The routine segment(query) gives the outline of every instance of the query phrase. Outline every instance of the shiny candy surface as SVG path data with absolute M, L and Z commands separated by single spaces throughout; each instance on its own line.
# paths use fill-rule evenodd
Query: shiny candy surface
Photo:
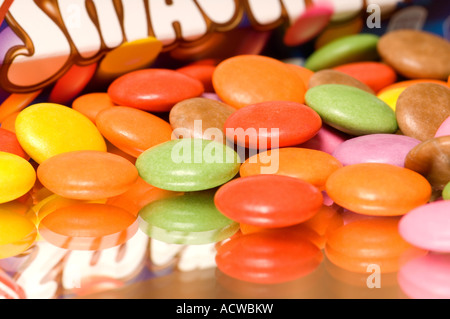
M 86 117 L 80 113 L 72 109 L 62 105 L 49 103 L 40 103 L 28 107 L 19 114 L 16 120 L 16 135 L 22 147 L 32 159 L 39 163 L 55 155 L 70 151 L 87 150 L 106 151 L 106 145 L 104 140 L 100 133 L 93 123 Z
M 436 132 L 436 133 L 434 137 L 446 136 L 450 135 L 450 116 L 445 120 L 443 121 Z
M 34 224 L 26 217 L 20 214 L 1 209 L 0 212 L 0 259 L 6 258 L 18 255 L 28 249 L 32 245 L 36 238 L 37 230 Z
M 228 218 L 219 212 L 214 204 L 214 191 L 205 191 L 203 192 L 192 192 L 181 195 L 155 201 L 145 206 L 139 213 L 139 219 L 140 229 L 150 237 L 168 243 L 197 245 L 218 242 L 230 237 L 239 230 L 239 224 Z
M 200 81 L 179 72 L 167 69 L 145 69 L 131 72 L 123 75 L 112 82 L 108 89 L 108 93 L 114 103 L 121 105 L 154 112 L 168 112 L 177 103 L 188 98 L 200 96 L 204 91 L 204 87 Z
M 283 175 L 298 178 L 310 183 L 323 191 L 327 179 L 334 171 L 342 167 L 342 164 L 334 157 L 329 154 L 322 151 L 303 148 L 290 148 L 288 147 L 260 153 L 249 158 L 241 165 L 240 172 L 240 176 L 244 177 L 261 174 L 272 174 Z
M 125 242 L 133 236 L 138 229 L 136 217 L 121 208 L 109 205 L 92 203 L 83 203 L 60 208 L 43 218 L 39 225 L 39 234 L 46 240 L 54 245 L 65 249 L 78 250 L 100 250 L 116 246 Z
M 61 196 L 74 199 L 89 200 L 106 198 L 118 195 L 128 190 L 138 177 L 138 172 L 134 165 L 127 160 L 119 156 L 110 153 L 95 151 L 77 151 L 61 154 L 53 157 L 45 161 L 38 167 L 37 174 L 40 181 L 44 186 L 53 192 Z
M 226 121 L 224 126 L 228 140 L 232 141 L 239 145 L 251 148 L 266 149 L 272 147 L 283 147 L 296 145 L 304 142 L 310 139 L 317 134 L 322 125 L 322 121 L 319 115 L 312 109 L 300 103 L 281 101 L 270 101 L 246 106 L 233 113 Z
M 420 141 L 411 137 L 393 134 L 372 134 L 368 135 L 351 138 L 345 141 L 341 144 L 337 146 L 332 155 L 344 165 L 348 165 L 362 163 L 384 163 L 404 167 L 405 158 L 411 149 L 420 144 Z
M 215 198 L 215 202 L 217 207 L 223 214 L 240 223 L 271 228 L 290 226 L 300 223 L 314 216 L 319 210 L 323 202 L 323 197 L 320 191 L 311 184 L 299 179 L 287 176 L 277 175 L 256 175 L 236 179 L 222 186 L 217 192 Z
M 117 106 L 118 107 L 109 108 L 100 112 L 96 118 L 96 124 L 99 130 L 104 137 L 118 148 L 127 153 L 137 158 L 144 151 L 154 146 L 170 140 L 172 133 L 172 129 L 169 123 L 162 119 L 154 115 L 147 112 L 129 107 L 125 107 Z
M 139 156 L 136 162 L 136 166 L 140 175 L 145 181 L 154 186 L 163 189 L 175 191 L 195 191 L 204 190 L 216 187 L 223 184 L 231 179 L 238 173 L 240 165 L 240 159 L 238 154 L 231 148 L 221 143 L 213 141 L 200 139 L 182 139 L 180 140 L 173 140 L 156 146 L 146 151 Z
M 448 253 L 450 252 L 450 236 L 448 232 L 450 225 L 450 221 L 449 217 L 450 213 L 450 201 L 444 200 L 426 204 L 416 208 L 402 218 L 399 225 L 399 231 L 403 238 L 414 246 L 427 250 L 435 252 Z
M 315 110 L 322 118 L 324 122 L 346 133 L 353 135 L 361 135 L 379 133 L 394 133 L 398 128 L 395 114 L 389 106 L 375 96 L 362 90 L 349 86 L 334 84 L 326 84 L 309 89 L 305 96 L 306 104 Z
M 379 163 L 363 163 L 346 166 L 334 172 L 328 179 L 326 185 L 327 194 L 332 198 L 335 203 L 354 212 L 366 215 L 383 216 L 389 216 L 402 215 L 407 213 L 414 208 L 427 203 L 431 196 L 431 187 L 428 181 L 421 175 L 411 170 L 389 164 Z
M 362 82 L 355 78 L 345 73 L 335 70 L 328 69 L 322 70 L 316 72 L 310 79 L 309 84 L 309 88 L 313 88 L 313 87 L 325 84 L 339 84 L 351 86 L 358 88 L 369 93 L 374 94 L 374 91 L 368 86 Z
M 20 156 L 13 154 L 4 152 L 0 152 L 0 203 L 8 202 L 16 199 L 27 193 L 33 187 L 36 180 L 36 174 L 34 169 L 30 163 Z
M 111 100 L 108 94 L 104 92 L 94 92 L 92 93 L 84 94 L 75 99 L 72 104 L 72 108 L 77 111 L 83 114 L 87 117 L 94 123 L 98 113 L 103 110 L 114 106 L 114 104 Z
M 288 101 L 300 103 L 304 102 L 305 87 L 300 77 L 284 63 L 269 57 L 253 55 L 242 55 L 226 59 L 217 66 L 213 76 L 213 85 L 216 92 L 224 102 L 236 108 L 241 108 L 247 105 L 270 101 Z
M 15 134 L 16 133 L 14 133 L 3 128 L 0 128 L 0 152 L 5 152 L 17 155 L 27 160 L 29 159 L 29 157 L 25 152 L 19 143 Z
M 450 116 L 450 89 L 438 84 L 432 83 L 419 83 L 408 87 L 402 92 L 398 98 L 396 105 L 396 116 L 400 130 L 406 135 L 410 136 L 423 141 L 434 137 L 441 123 Z

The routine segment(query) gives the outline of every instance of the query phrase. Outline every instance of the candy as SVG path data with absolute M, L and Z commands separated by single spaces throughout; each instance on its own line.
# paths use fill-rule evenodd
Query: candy
M 424 31 L 416 30 L 396 30 L 382 35 L 377 46 L 379 54 L 383 60 L 400 74 L 408 78 L 426 78 L 444 80 L 450 75 L 450 66 L 448 62 L 450 59 L 450 43 L 438 36 Z
M 124 107 L 118 106 L 116 107 L 108 108 L 98 113 L 96 120 L 96 124 L 101 134 L 109 141 L 118 148 L 127 153 L 137 158 L 141 154 L 146 150 L 154 146 L 170 140 L 172 135 L 172 129 L 169 123 L 158 117 L 147 112 L 129 107 Z
M 137 159 L 136 164 L 139 174 L 145 181 L 154 186 L 162 189 L 176 191 L 195 191 L 204 190 L 216 187 L 225 183 L 234 177 L 239 170 L 240 164 L 240 159 L 238 154 L 231 148 L 223 144 L 218 142 L 200 139 L 187 139 L 173 140 L 156 146 L 142 153 Z
M 112 82 L 108 89 L 108 93 L 113 102 L 116 104 L 154 112 L 168 112 L 177 103 L 188 98 L 198 97 L 204 92 L 204 88 L 201 82 L 183 74 L 172 70 L 164 69 L 146 69 L 130 72 L 121 76 Z
M 436 132 L 434 137 L 437 137 L 446 136 L 450 135 L 450 116 L 445 120 L 444 120 L 438 128 Z
M 359 16 L 346 21 L 331 22 L 325 29 L 317 38 L 314 43 L 314 47 L 316 50 L 335 40 L 345 36 L 354 35 L 360 33 L 362 29 L 364 24 L 363 19 Z
M 109 205 L 92 203 L 84 203 L 63 207 L 56 210 L 42 219 L 39 225 L 39 233 L 45 240 L 52 244 L 61 248 L 75 250 L 99 250 L 113 247 L 122 244 L 134 236 L 138 229 L 138 225 L 136 217 L 121 208 Z
M 336 147 L 346 140 L 350 138 L 350 136 L 326 124 L 322 124 L 322 126 L 316 135 L 312 138 L 306 142 L 299 145 L 299 147 L 312 149 L 322 151 L 327 153 L 332 154 Z
M 214 92 L 212 81 L 212 77 L 216 67 L 215 65 L 206 64 L 202 64 L 198 63 L 199 64 L 193 64 L 182 67 L 175 70 L 198 80 L 203 84 L 205 92 Z
M 42 92 L 42 90 L 36 90 L 38 91 L 27 93 L 13 93 L 7 97 L 0 106 L 0 123 L 4 124 L 3 123 L 4 119 L 10 115 L 16 112 L 22 111 L 26 107 L 32 103 Z
M 171 110 L 169 116 L 170 124 L 174 131 L 174 135 L 178 138 L 182 137 L 201 138 L 215 140 L 226 143 L 226 139 L 224 131 L 224 127 L 225 121 L 237 110 L 232 107 L 222 102 L 207 98 L 201 97 L 184 100 L 176 104 Z
M 315 110 L 321 117 L 323 121 L 331 126 L 351 135 L 361 135 L 379 133 L 394 133 L 397 129 L 397 123 L 394 112 L 388 105 L 371 94 L 356 88 L 348 86 L 335 84 L 326 84 L 309 89 L 305 96 L 306 104 Z
M 334 70 L 329 69 L 325 69 L 317 72 L 310 78 L 309 85 L 309 89 L 320 85 L 329 84 L 337 84 L 346 85 L 358 88 L 369 93 L 374 94 L 374 91 L 369 87 L 355 78 L 342 72 Z
M 72 109 L 59 104 L 45 103 L 39 103 L 28 107 L 19 114 L 16 120 L 16 134 L 19 141 L 24 150 L 34 160 L 39 163 L 58 154 L 71 151 L 86 150 L 106 151 L 105 141 L 96 127 L 89 119 L 80 113 Z
M 216 256 L 216 263 L 219 270 L 231 277 L 248 282 L 263 284 L 274 284 L 286 282 L 303 277 L 312 272 L 319 266 L 323 259 L 322 253 L 318 247 L 305 238 L 303 234 L 295 230 L 287 230 L 283 228 L 269 231 L 253 233 L 236 237 L 229 240 L 219 247 Z
M 37 230 L 34 224 L 26 217 L 17 213 L 4 210 L 0 210 L 0 259 L 15 256 L 20 254 L 27 250 L 34 242 L 37 234 Z
M 302 66 L 295 64 L 287 63 L 286 66 L 296 73 L 300 78 L 302 81 L 305 88 L 308 89 L 310 79 L 314 73 L 314 72 Z
M 422 205 L 414 209 L 402 218 L 399 225 L 399 232 L 403 238 L 414 246 L 427 250 L 435 252 L 450 253 L 450 238 L 448 232 L 450 208 L 450 201 L 443 200 L 445 201 L 438 201 Z
M 364 219 L 350 223 L 338 229 L 331 234 L 327 241 L 325 249 L 325 253 L 328 259 L 334 264 L 342 268 L 353 272 L 366 273 L 369 265 L 374 264 L 379 265 L 381 273 L 388 273 L 398 271 L 402 259 L 413 247 L 402 238 L 398 231 L 399 218 L 391 218 L 381 217 L 376 219 Z
M 13 154 L 4 152 L 0 152 L 0 203 L 3 203 L 17 199 L 28 192 L 34 185 L 36 178 L 36 174 L 34 169 L 30 163 L 20 156 Z
M 244 147 L 264 149 L 274 147 L 283 147 L 296 145 L 304 142 L 316 135 L 322 125 L 322 121 L 319 115 L 313 110 L 305 105 L 293 102 L 279 101 L 269 101 L 245 106 L 234 113 L 227 119 L 224 125 L 227 138 L 236 144 Z
M 214 191 L 205 191 L 203 192 L 194 192 L 155 201 L 145 206 L 139 213 L 139 221 L 140 229 L 150 237 L 168 243 L 197 245 L 218 242 L 230 237 L 239 230 L 239 224 L 221 214 L 214 205 Z
M 446 254 L 438 254 L 430 253 L 428 254 L 414 259 L 402 266 L 398 274 L 398 283 L 402 290 L 409 298 L 418 299 L 450 299 L 450 255 Z
M 270 150 L 266 152 L 262 152 L 249 158 L 241 165 L 240 172 L 240 177 L 251 176 L 261 174 L 275 174 L 293 177 L 303 180 L 315 186 L 321 190 L 325 188 L 326 181 L 333 172 L 342 167 L 342 164 L 335 158 L 327 153 L 321 151 L 302 148 L 290 148 L 285 148 Z
M 328 179 L 326 183 L 326 192 L 333 200 L 337 204 L 354 212 L 366 215 L 383 216 L 393 216 L 406 214 L 412 209 L 428 202 L 431 196 L 431 187 L 427 180 L 419 174 L 411 170 L 393 165 L 381 163 L 363 163 L 346 166 L 334 172 Z
M 74 152 L 69 152 L 57 155 L 47 160 L 40 164 L 37 171 L 37 175 L 41 183 L 47 188 L 56 194 L 68 198 L 84 200 L 88 200 L 101 199 L 116 196 L 128 190 L 138 177 L 138 172 L 134 165 L 122 157 L 110 153 L 95 151 L 78 151 Z
M 444 200 L 450 200 L 450 183 L 449 181 L 442 191 L 442 196 Z
M 333 69 L 341 72 L 351 76 L 355 78 L 368 86 L 375 92 L 377 92 L 386 87 L 392 84 L 396 81 L 397 77 L 396 73 L 390 66 L 380 62 L 368 61 L 363 61 L 361 62 L 357 62 L 340 65 L 333 68 Z
M 422 141 L 429 139 L 435 136 L 437 130 L 444 120 L 450 116 L 450 89 L 438 84 L 430 83 L 420 83 L 407 87 L 400 95 L 396 104 L 396 116 L 399 127 L 403 134 L 410 136 Z
M 450 136 L 441 136 L 443 137 L 432 138 L 421 143 L 410 150 L 405 159 L 405 167 L 417 172 L 426 177 L 435 190 L 442 190 L 449 181 L 450 179 L 450 168 L 449 164 L 450 150 Z
M 330 68 L 343 64 L 354 62 L 375 60 L 378 57 L 377 48 L 379 37 L 373 34 L 368 34 L 362 33 L 360 34 L 350 35 L 333 40 L 312 53 L 305 61 L 305 67 L 313 71 L 317 71 Z
M 236 108 L 241 108 L 247 105 L 270 101 L 288 101 L 300 103 L 304 103 L 305 88 L 301 79 L 292 69 L 282 62 L 269 57 L 253 55 L 242 55 L 229 58 L 223 61 L 217 66 L 213 76 L 213 85 L 216 92 L 224 102 Z
M 1 152 L 5 152 L 17 155 L 27 160 L 29 159 L 29 156 L 25 153 L 23 149 L 19 143 L 15 134 L 3 128 L 0 128 L 0 150 Z
M 311 184 L 299 179 L 287 176 L 277 175 L 256 175 L 236 179 L 223 185 L 217 192 L 215 196 L 215 203 L 218 209 L 226 216 L 240 223 L 271 228 L 291 226 L 302 222 L 310 218 L 316 214 L 322 205 L 323 201 L 323 197 L 320 191 Z
M 97 115 L 101 111 L 107 108 L 113 107 L 114 105 L 110 98 L 108 94 L 104 92 L 94 92 L 92 93 L 84 94 L 75 99 L 72 104 L 72 108 L 77 111 L 81 113 L 90 119 L 94 124 Z
M 401 135 L 389 134 L 370 134 L 349 139 L 337 146 L 332 155 L 344 165 L 349 165 L 361 163 L 383 163 L 395 165 L 400 167 L 404 167 L 405 158 L 411 149 L 421 143 L 420 141 L 411 137 Z

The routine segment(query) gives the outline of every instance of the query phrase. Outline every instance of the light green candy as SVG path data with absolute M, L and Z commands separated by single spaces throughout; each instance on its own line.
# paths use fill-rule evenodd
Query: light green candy
M 138 157 L 135 164 L 140 176 L 148 183 L 156 187 L 167 190 L 176 191 L 197 191 L 209 189 L 222 185 L 231 179 L 238 173 L 241 162 L 237 153 L 232 149 L 222 143 L 201 139 L 187 139 L 173 140 L 160 144 L 145 151 Z
M 339 65 L 349 63 L 363 61 L 370 61 L 378 58 L 377 45 L 379 38 L 377 35 L 371 34 L 363 34 L 352 35 L 340 38 L 330 42 L 317 50 L 309 56 L 305 62 L 305 67 L 313 71 L 318 71 L 324 69 L 332 68 Z
M 442 192 L 442 196 L 444 200 L 450 200 L 450 181 L 444 188 Z
M 394 133 L 399 129 L 394 111 L 384 102 L 375 96 L 358 88 L 344 85 L 332 84 L 327 84 L 314 87 L 308 90 L 305 96 L 306 104 L 317 112 L 325 123 L 343 132 L 356 136 L 369 134 L 384 133 Z
M 142 209 L 139 214 L 139 226 L 142 231 L 150 237 L 167 243 L 192 245 L 214 243 L 230 237 L 239 230 L 239 224 L 229 219 L 218 211 L 214 203 L 214 191 L 208 190 L 209 191 L 187 193 L 182 195 L 155 201 L 149 204 Z

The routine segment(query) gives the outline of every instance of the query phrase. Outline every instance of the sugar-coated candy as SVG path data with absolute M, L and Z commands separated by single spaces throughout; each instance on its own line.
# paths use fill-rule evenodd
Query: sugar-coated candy
M 375 94 L 373 90 L 368 86 L 362 82 L 355 78 L 342 72 L 335 70 L 329 69 L 325 69 L 316 72 L 310 79 L 308 88 L 312 88 L 320 85 L 329 84 L 338 84 L 351 86 L 355 87 L 372 94 Z
M 18 255 L 27 250 L 35 241 L 37 234 L 36 226 L 32 223 L 30 219 L 25 216 L 15 212 L 1 209 L 0 212 L 0 259 L 6 258 Z
M 238 178 L 220 187 L 215 196 L 215 203 L 218 209 L 225 215 L 238 222 L 252 225 L 273 228 L 291 226 L 305 221 L 313 216 L 318 212 L 323 202 L 323 197 L 320 191 L 316 187 L 309 183 L 293 177 L 280 175 L 263 174 Z
M 172 133 L 172 129 L 169 123 L 162 119 L 154 115 L 144 111 L 129 107 L 118 106 L 106 109 L 98 113 L 95 122 L 101 134 L 110 142 L 118 148 L 136 158 L 146 150 L 154 146 L 171 140 Z
M 162 189 L 174 191 L 197 191 L 209 189 L 222 185 L 231 179 L 238 173 L 240 165 L 240 159 L 238 154 L 231 148 L 219 142 L 209 140 L 189 138 L 165 142 L 149 149 L 141 154 L 137 159 L 136 164 L 139 174 L 145 181 L 154 186 Z
M 40 103 L 29 106 L 18 115 L 16 121 L 16 134 L 20 144 L 28 155 L 35 161 L 39 163 L 58 154 L 71 151 L 85 150 L 106 151 L 106 145 L 104 140 L 97 128 L 86 116 L 68 107 L 59 104 L 47 103 Z
M 2 126 L 0 129 L 0 150 L 1 152 L 5 152 L 17 155 L 27 160 L 29 159 L 29 156 L 25 152 L 18 141 L 15 133 L 5 129 Z
M 94 123 L 98 113 L 103 110 L 114 106 L 114 104 L 109 96 L 106 92 L 93 92 L 91 93 L 83 94 L 75 99 L 72 103 L 72 108 L 77 111 L 83 114 L 87 117 Z
M 306 104 L 315 110 L 321 117 L 323 121 L 331 126 L 351 135 L 361 135 L 379 133 L 395 133 L 398 127 L 395 114 L 391 108 L 385 103 L 373 95 L 357 88 L 338 84 L 325 84 L 309 89 L 305 96 Z
M 293 146 L 304 142 L 310 139 L 317 134 L 322 125 L 322 121 L 319 115 L 312 109 L 300 103 L 285 101 L 269 101 L 245 106 L 232 114 L 228 118 L 225 122 L 224 127 L 227 139 L 240 146 L 257 149 L 263 149 L 279 147 Z
M 444 120 L 438 128 L 436 132 L 434 137 L 438 137 L 443 136 L 450 135 L 450 115 L 448 118 Z
M 357 213 L 365 215 L 384 216 L 390 216 L 403 215 L 407 213 L 412 209 L 428 202 L 431 196 L 432 189 L 430 183 L 421 175 L 409 169 L 389 164 L 381 163 L 360 163 L 346 166 L 335 171 L 328 179 L 326 183 L 326 192 L 336 204 Z
M 87 200 L 103 199 L 119 195 L 126 191 L 131 187 L 138 177 L 138 172 L 135 166 L 127 160 L 117 155 L 105 152 L 95 151 L 76 151 L 56 155 L 40 164 L 37 170 L 37 175 L 41 183 L 48 189 L 61 196 L 74 199 Z
M 446 185 L 442 191 L 442 196 L 444 200 L 450 200 L 450 180 Z
M 22 196 L 32 189 L 36 180 L 36 173 L 32 165 L 25 159 L 17 155 L 5 152 L 0 152 L 0 203 L 8 202 L 16 199 Z
M 304 103 L 304 94 L 306 89 L 301 78 L 289 67 L 284 63 L 269 57 L 254 55 L 242 55 L 229 58 L 221 62 L 216 68 L 213 75 L 213 85 L 216 92 L 224 102 L 238 109 L 247 105 L 270 101 L 288 101 L 300 103 Z
M 204 91 L 203 84 L 198 80 L 179 72 L 167 69 L 144 69 L 127 73 L 114 80 L 108 88 L 108 93 L 113 102 L 118 105 L 126 106 L 148 111 L 157 112 L 168 112 L 177 103 L 185 99 L 200 96 Z
M 122 244 L 135 235 L 138 229 L 138 223 L 136 217 L 122 208 L 104 204 L 94 203 L 81 203 L 60 208 L 54 211 L 42 219 L 39 225 L 39 233 L 45 240 L 54 245 L 65 249 L 78 250 L 100 250 L 113 247 Z
M 214 190 L 199 192 L 191 192 L 184 194 L 154 201 L 144 207 L 139 213 L 139 225 L 141 230 L 150 237 L 167 243 L 180 244 L 188 244 L 193 245 L 219 242 L 230 237 L 239 230 L 239 224 L 223 215 L 214 204 Z

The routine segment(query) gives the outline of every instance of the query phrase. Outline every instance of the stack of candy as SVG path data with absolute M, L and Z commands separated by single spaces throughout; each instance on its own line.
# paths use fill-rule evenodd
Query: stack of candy
M 315 40 L 316 48 L 301 65 L 264 55 L 262 49 L 268 40 L 267 34 L 261 31 L 252 48 L 241 48 L 227 57 L 207 59 L 190 49 L 174 49 L 172 56 L 191 54 L 196 60 L 163 67 L 163 43 L 152 37 L 141 43 L 146 58 L 130 66 L 118 63 L 132 56 L 125 44 L 108 53 L 101 62 L 80 66 L 75 64 L 49 88 L 10 94 L 0 106 L 0 267 L 11 266 L 12 260 L 35 256 L 39 245 L 52 246 L 57 260 L 67 259 L 66 252 L 119 250 L 137 238 L 170 245 L 208 247 L 220 272 L 235 279 L 256 284 L 279 284 L 299 279 L 312 273 L 327 259 L 334 267 L 367 276 L 368 266 L 377 265 L 383 274 L 399 273 L 398 281 L 407 296 L 414 298 L 450 298 L 450 43 L 442 37 L 428 32 L 410 29 L 393 30 L 382 35 L 349 31 L 349 35 L 323 33 L 334 11 L 327 6 L 312 5 L 285 31 L 284 44 L 292 48 Z M 0 273 L 0 298 L 30 298 L 18 282 L 11 281 L 6 269 Z M 299 32 L 309 21 L 315 21 L 308 34 Z

